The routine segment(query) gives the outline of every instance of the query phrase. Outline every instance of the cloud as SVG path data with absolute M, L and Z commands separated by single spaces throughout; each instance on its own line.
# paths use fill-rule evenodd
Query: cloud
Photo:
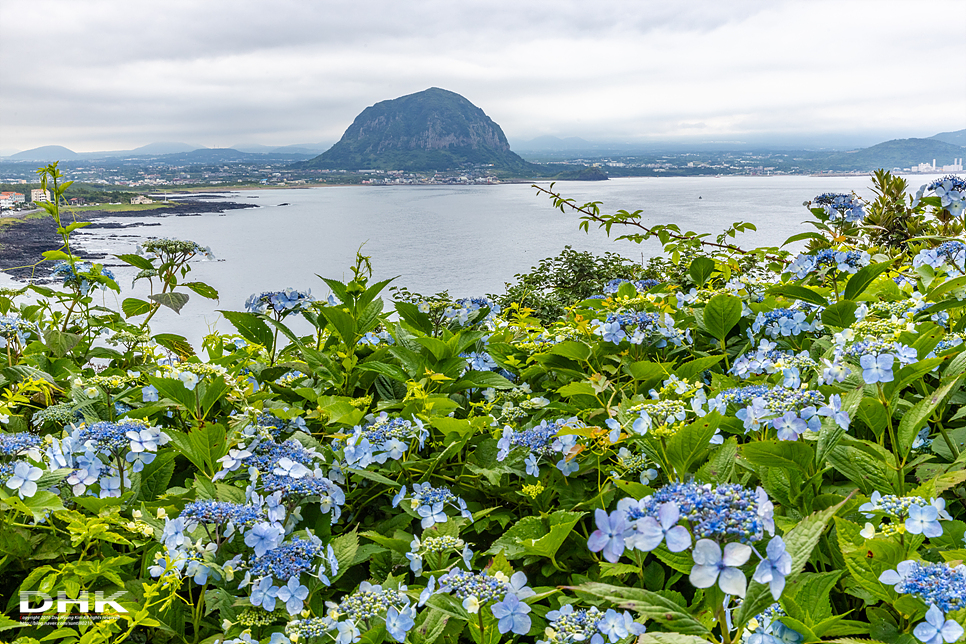
M 41 28 L 8 30 L 0 41 L 0 85 L 6 89 L 0 108 L 0 145 L 22 149 L 55 143 L 82 150 L 134 147 L 156 140 L 194 140 L 214 147 L 243 141 L 276 145 L 337 139 L 361 110 L 378 101 L 438 86 L 463 94 L 498 122 L 513 141 L 548 134 L 624 140 L 809 133 L 895 132 L 895 136 L 922 136 L 966 126 L 966 79 L 943 69 L 958 69 L 962 57 L 960 26 L 966 18 L 966 3 L 959 1 L 691 1 L 555 2 L 516 0 L 437 2 L 247 0 L 226 1 L 6 0 L 0 7 L 0 20 Z

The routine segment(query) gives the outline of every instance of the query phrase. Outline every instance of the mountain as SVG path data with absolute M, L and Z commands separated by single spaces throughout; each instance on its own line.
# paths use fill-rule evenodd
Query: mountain
M 130 155 L 160 155 L 190 152 L 199 149 L 203 149 L 204 146 L 195 145 L 179 142 L 154 142 L 134 149 L 130 151 Z
M 952 164 L 954 159 L 966 156 L 966 148 L 941 141 L 934 138 L 924 139 L 909 138 L 887 141 L 870 147 L 848 152 L 831 154 L 821 162 L 827 170 L 858 171 L 870 171 L 880 168 L 890 169 L 911 167 L 922 163 L 931 163 L 934 158 L 937 166 Z
M 966 129 L 956 131 L 940 133 L 928 138 L 955 145 L 966 146 Z
M 23 151 L 10 156 L 8 159 L 18 161 L 47 162 L 79 158 L 79 155 L 73 151 L 65 147 L 56 145 L 49 145 Z
M 369 169 L 424 171 L 457 169 L 465 165 L 492 165 L 494 170 L 513 172 L 531 172 L 531 165 L 512 152 L 501 128 L 480 109 L 459 94 L 438 88 L 431 88 L 421 92 L 378 103 L 365 109 L 346 130 L 340 141 L 318 157 L 304 163 L 299 167 L 348 170 Z

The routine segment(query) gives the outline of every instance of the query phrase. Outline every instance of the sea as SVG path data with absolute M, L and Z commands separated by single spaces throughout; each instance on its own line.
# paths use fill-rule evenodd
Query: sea
M 558 255 L 566 246 L 599 254 L 612 251 L 640 263 L 662 252 L 656 239 L 640 243 L 615 238 L 636 230 L 613 228 L 609 235 L 592 223 L 588 232 L 579 229 L 580 212 L 554 207 L 551 199 L 528 184 L 491 185 L 343 186 L 249 190 L 218 194 L 213 200 L 246 203 L 257 207 L 191 216 L 146 213 L 134 225 L 129 218 L 103 218 L 127 227 L 78 230 L 74 242 L 89 251 L 113 254 L 132 253 L 143 240 L 160 237 L 190 240 L 211 248 L 215 260 L 193 262 L 187 280 L 207 282 L 220 292 L 217 302 L 193 294 L 180 314 L 163 308 L 152 321 L 153 330 L 184 335 L 196 348 L 210 330 L 233 331 L 217 310 L 241 310 L 250 294 L 293 287 L 325 299 L 330 290 L 320 277 L 348 281 L 357 251 L 371 258 L 373 280 L 394 279 L 391 283 L 425 295 L 446 291 L 454 298 L 503 293 L 515 275 L 530 271 L 542 259 Z M 729 176 L 725 177 L 620 178 L 601 182 L 557 182 L 552 190 L 578 203 L 597 202 L 602 212 L 639 211 L 643 225 L 676 224 L 681 230 L 716 235 L 736 221 L 750 222 L 757 227 L 733 240 L 739 247 L 780 246 L 790 236 L 813 228 L 804 222 L 811 216 L 802 204 L 825 192 L 853 192 L 866 199 L 874 198 L 870 177 Z M 115 273 L 123 292 L 98 294 L 106 305 L 118 308 L 124 297 L 145 297 L 148 292 L 145 280 L 131 288 L 135 270 L 112 259 L 104 263 Z M 912 190 L 936 177 L 929 175 L 908 176 Z M 0 285 L 11 285 L 12 279 L 0 272 Z

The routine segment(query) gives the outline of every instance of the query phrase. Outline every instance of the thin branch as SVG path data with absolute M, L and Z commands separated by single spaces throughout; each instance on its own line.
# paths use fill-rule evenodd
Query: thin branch
M 561 208 L 565 205 L 585 215 L 587 220 L 595 221 L 603 227 L 609 225 L 618 224 L 636 227 L 644 231 L 646 237 L 659 236 L 659 233 L 645 226 L 638 220 L 631 220 L 609 221 L 596 212 L 589 210 L 582 206 L 578 206 L 570 199 L 565 199 L 562 195 L 532 183 L 532 187 L 552 197 L 555 202 L 555 207 Z M 700 238 L 672 232 L 665 229 L 660 232 L 673 239 L 691 242 L 696 241 L 702 245 L 729 250 L 741 254 L 754 254 L 756 251 L 748 251 L 731 244 L 722 244 L 704 240 Z M 788 260 L 774 255 L 765 254 L 764 258 L 788 264 Z

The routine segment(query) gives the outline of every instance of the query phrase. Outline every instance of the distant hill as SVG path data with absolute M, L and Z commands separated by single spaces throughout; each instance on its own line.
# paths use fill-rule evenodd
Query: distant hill
M 159 155 L 189 152 L 203 148 L 203 146 L 195 145 L 179 142 L 155 142 L 130 150 L 131 155 Z
M 49 145 L 23 151 L 9 157 L 10 160 L 21 161 L 44 162 L 50 163 L 55 161 L 73 159 L 79 158 L 79 155 L 73 151 L 65 147 L 56 145 Z
M 966 148 L 941 141 L 934 138 L 924 139 L 911 138 L 887 141 L 871 147 L 849 152 L 831 154 L 820 163 L 828 170 L 851 171 L 870 171 L 881 168 L 887 169 L 912 167 L 921 163 L 931 163 L 935 158 L 937 166 L 953 163 L 953 159 L 966 156 Z
M 956 131 L 940 133 L 928 138 L 955 145 L 966 146 L 966 129 Z
M 463 165 L 492 164 L 494 170 L 509 172 L 533 172 L 532 166 L 511 151 L 503 130 L 480 109 L 459 94 L 438 88 L 431 88 L 421 92 L 378 103 L 365 109 L 348 128 L 339 142 L 318 157 L 299 165 L 303 167 L 349 170 L 370 169 L 423 171 L 459 169 Z

